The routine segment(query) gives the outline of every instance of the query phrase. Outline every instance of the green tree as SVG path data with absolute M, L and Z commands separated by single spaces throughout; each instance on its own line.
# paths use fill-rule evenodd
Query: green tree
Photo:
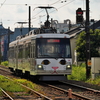
M 99 52 L 100 48 L 100 30 L 98 29 L 97 29 L 93 32 L 94 31 L 90 30 L 90 53 L 91 57 L 99 57 L 100 55 L 100 50 Z M 86 57 L 86 52 L 85 54 L 86 50 L 86 35 L 85 31 L 84 31 L 80 33 L 76 42 L 76 49 L 78 56 L 78 60 L 81 61 L 85 61 Z

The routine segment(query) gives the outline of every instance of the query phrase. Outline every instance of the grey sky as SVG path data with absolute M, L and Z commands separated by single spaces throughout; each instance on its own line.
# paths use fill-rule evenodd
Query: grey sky
M 38 8 L 39 9 L 32 10 L 35 8 L 39 6 L 47 6 L 49 5 L 54 7 L 57 8 L 57 12 L 55 9 L 51 9 L 49 10 L 50 18 L 50 19 L 53 18 L 54 20 L 58 20 L 59 22 L 63 22 L 63 20 L 68 19 L 69 19 L 73 22 L 71 23 L 75 23 L 76 19 L 75 20 L 76 16 L 76 9 L 80 7 L 84 10 L 85 10 L 86 2 L 86 0 L 66 0 L 67 2 L 60 3 L 62 2 L 60 1 L 66 1 L 64 0 L 0 0 L 0 22 L 2 22 L 4 27 L 6 27 L 4 28 L 10 27 L 13 31 L 15 27 L 20 26 L 15 22 L 24 21 L 28 21 L 28 7 L 31 6 L 31 17 L 32 25 L 35 27 L 39 26 L 39 23 L 41 20 L 43 24 L 46 19 L 46 15 L 45 17 L 46 13 L 44 9 L 42 12 L 42 10 Z M 100 11 L 99 13 L 100 5 L 100 0 L 90 0 L 90 19 L 94 19 L 99 20 L 100 18 Z M 29 25 L 24 25 L 25 27 Z M 84 12 L 84 16 L 85 18 L 85 14 Z M 24 5 L 27 4 L 29 5 Z M 39 13 L 40 12 L 42 13 Z

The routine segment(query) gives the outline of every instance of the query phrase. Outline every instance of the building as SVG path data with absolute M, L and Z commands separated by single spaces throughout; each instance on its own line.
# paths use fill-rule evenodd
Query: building
M 73 64 L 77 64 L 78 63 L 77 58 L 76 59 L 77 53 L 75 51 L 76 45 L 76 41 L 79 34 L 83 31 L 85 31 L 85 27 L 78 27 L 74 28 L 66 32 L 65 33 L 65 34 L 69 34 L 70 36 L 71 48 L 72 60 Z M 96 30 L 94 29 L 99 29 L 100 25 L 100 19 L 99 21 L 93 22 L 92 23 L 91 25 L 90 23 L 90 29 Z
M 28 27 L 24 28 L 15 28 L 14 32 L 12 31 L 8 28 L 9 29 L 4 28 L 2 22 L 0 25 L 0 51 L 1 49 L 0 56 L 0 62 L 3 61 L 4 61 L 8 60 L 7 56 L 8 54 L 7 53 L 9 49 L 9 43 L 17 39 L 15 38 L 18 36 L 19 36 L 27 34 L 29 32 L 29 28 Z M 31 30 L 35 29 L 37 28 L 31 28 Z
M 23 27 L 21 28 L 15 28 L 14 33 L 12 34 L 10 34 L 10 42 L 14 41 L 15 39 L 16 41 L 16 37 L 19 36 L 25 35 L 29 32 L 29 28 L 27 27 Z M 31 28 L 31 30 L 38 29 L 36 28 Z
M 65 19 L 63 23 L 59 23 L 58 20 L 52 20 L 51 22 L 51 26 L 55 28 L 56 29 L 57 29 L 58 34 L 59 32 L 62 33 L 69 31 L 71 28 L 72 27 L 74 26 L 70 24 L 72 23 L 71 22 L 68 18 L 66 21 Z
M 8 38 L 9 33 L 12 34 L 10 33 L 14 34 L 13 33 L 9 28 L 7 29 L 3 27 L 2 22 L 0 25 L 0 51 L 1 49 L 0 56 L 0 63 L 2 59 L 2 61 L 5 61 L 7 60 L 7 56 L 8 46 L 9 43 L 8 42 L 9 39 Z

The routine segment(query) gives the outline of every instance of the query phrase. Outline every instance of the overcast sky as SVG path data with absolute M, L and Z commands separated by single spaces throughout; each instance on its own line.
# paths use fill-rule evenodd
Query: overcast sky
M 86 8 L 86 0 L 0 0 L 0 22 L 2 22 L 4 27 L 6 28 L 10 27 L 11 30 L 14 30 L 14 28 L 19 27 L 21 26 L 16 22 L 28 22 L 29 6 L 31 7 L 31 25 L 33 25 L 33 27 L 38 27 L 40 26 L 40 22 L 44 23 L 44 22 L 46 19 L 46 14 L 45 10 L 37 8 L 35 7 L 42 6 L 52 6 L 56 8 L 57 9 L 48 9 L 49 15 L 50 15 L 49 19 L 53 18 L 54 20 L 58 20 L 58 22 L 63 22 L 63 20 L 70 19 L 72 23 L 75 23 L 76 21 L 76 11 L 78 8 L 82 8 L 84 11 Z M 92 19 L 99 20 L 100 18 L 100 0 L 90 0 L 89 7 L 90 5 L 90 19 Z M 27 24 L 22 25 L 25 27 L 26 27 L 29 25 Z M 84 13 L 84 19 L 85 17 L 85 11 Z M 63 3 L 60 2 L 64 1 L 63 2 Z

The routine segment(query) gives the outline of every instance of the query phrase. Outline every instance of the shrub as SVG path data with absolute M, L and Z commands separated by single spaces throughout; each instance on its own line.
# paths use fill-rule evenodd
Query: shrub
M 5 62 L 1 62 L 1 65 L 6 66 L 8 66 L 8 61 L 3 61 Z
M 84 67 L 82 66 L 84 65 L 80 66 L 74 66 L 76 65 L 72 66 L 72 74 L 70 75 L 68 75 L 68 79 L 71 80 L 84 81 L 86 80 L 86 68 Z
M 17 84 L 15 83 L 17 82 L 11 81 L 5 77 L 0 75 L 0 87 L 7 91 L 14 92 L 23 92 L 25 89 L 19 85 Z
M 85 82 L 93 84 L 100 86 L 100 76 L 99 76 L 94 79 L 89 79 Z

